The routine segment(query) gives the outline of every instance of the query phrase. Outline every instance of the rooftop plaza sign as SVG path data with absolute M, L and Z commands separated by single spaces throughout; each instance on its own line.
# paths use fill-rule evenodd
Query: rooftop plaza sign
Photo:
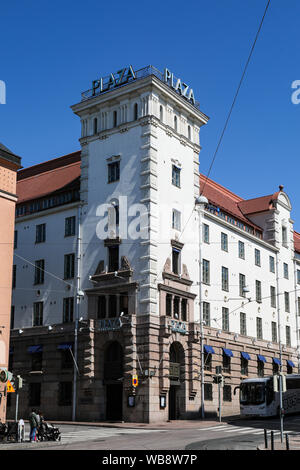
M 92 82 L 92 95 L 94 96 L 121 86 L 137 79 L 141 79 L 148 75 L 155 75 L 162 81 L 192 104 L 195 105 L 195 101 L 193 89 L 179 78 L 176 78 L 174 74 L 169 69 L 165 68 L 164 73 L 151 66 L 135 71 L 131 65 L 121 69 L 105 77 L 102 77 Z

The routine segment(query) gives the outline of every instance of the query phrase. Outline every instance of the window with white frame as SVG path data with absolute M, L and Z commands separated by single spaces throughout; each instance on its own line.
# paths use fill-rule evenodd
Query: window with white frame
M 180 231 L 181 229 L 181 212 L 175 209 L 173 209 L 172 212 L 172 228 L 177 230 Z

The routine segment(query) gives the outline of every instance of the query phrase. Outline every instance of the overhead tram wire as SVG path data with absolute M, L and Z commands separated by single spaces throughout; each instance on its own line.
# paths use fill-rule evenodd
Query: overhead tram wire
M 252 55 L 257 41 L 268 9 L 270 4 L 270 0 L 268 0 L 265 10 L 258 29 L 253 43 L 245 66 L 239 83 L 232 103 L 228 114 L 220 137 L 215 151 L 203 186 L 202 191 L 200 189 L 200 195 L 202 195 L 207 181 L 211 172 L 213 166 L 219 149 L 225 133 L 234 107 L 241 87 L 243 81 Z

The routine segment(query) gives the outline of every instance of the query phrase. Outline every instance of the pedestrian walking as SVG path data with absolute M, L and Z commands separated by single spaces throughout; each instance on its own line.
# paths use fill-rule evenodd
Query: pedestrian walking
M 38 426 L 38 420 L 36 412 L 35 408 L 34 410 L 33 408 L 29 416 L 30 432 L 30 442 L 35 442 L 37 428 Z

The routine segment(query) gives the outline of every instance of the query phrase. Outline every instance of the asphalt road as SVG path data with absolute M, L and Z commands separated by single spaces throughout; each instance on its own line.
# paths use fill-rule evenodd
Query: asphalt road
M 73 424 L 59 426 L 62 438 L 60 442 L 40 442 L 32 444 L 28 442 L 22 443 L 0 444 L 0 450 L 5 449 L 13 450 L 20 449 L 49 450 L 120 450 L 127 451 L 134 450 L 153 451 L 160 450 L 179 451 L 208 450 L 256 450 L 258 445 L 264 444 L 264 429 L 274 430 L 276 439 L 280 439 L 280 427 L 278 419 L 261 420 L 241 420 L 218 423 L 213 422 L 204 428 L 200 423 L 192 428 L 181 428 L 178 421 L 178 428 L 168 429 L 139 429 L 87 426 Z M 284 431 L 300 432 L 300 416 L 285 417 L 284 424 Z M 26 425 L 26 438 L 28 438 L 28 429 Z

